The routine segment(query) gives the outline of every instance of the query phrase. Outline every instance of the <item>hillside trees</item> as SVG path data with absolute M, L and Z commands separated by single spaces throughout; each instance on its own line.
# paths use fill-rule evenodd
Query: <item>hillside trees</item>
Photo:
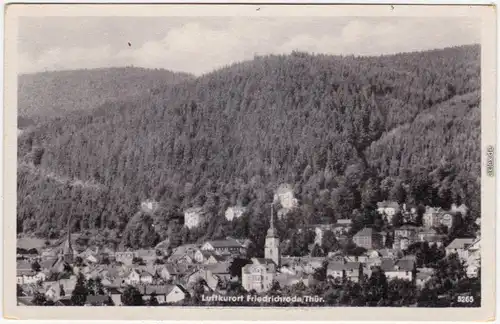
M 149 247 L 170 234 L 177 244 L 230 235 L 250 236 L 258 252 L 262 248 L 269 223 L 268 207 L 277 184 L 291 182 L 301 207 L 289 213 L 284 227 L 297 228 L 314 223 L 353 217 L 353 209 L 359 209 L 361 223 L 376 201 L 387 199 L 417 204 L 446 206 L 454 202 L 467 204 L 473 218 L 479 217 L 480 159 L 479 46 L 465 46 L 433 51 L 377 57 L 347 57 L 303 54 L 268 56 L 230 66 L 194 79 L 163 87 L 154 93 L 107 102 L 91 112 L 62 116 L 39 124 L 20 135 L 18 154 L 18 218 L 25 231 L 36 231 L 38 235 L 46 237 L 62 229 L 70 212 L 74 215 L 76 229 L 87 230 L 112 229 L 122 234 L 121 243 L 131 247 Z M 203 207 L 209 219 L 205 228 L 181 232 L 183 210 L 194 206 Z M 225 207 L 239 203 L 248 207 L 248 218 L 229 223 L 224 220 Z M 162 211 L 149 217 L 137 216 L 141 202 L 152 198 L 159 202 Z M 36 147 L 45 151 L 35 166 L 31 158 Z M 366 219 L 377 227 L 377 219 Z M 284 239 L 292 239 L 291 235 L 284 231 Z

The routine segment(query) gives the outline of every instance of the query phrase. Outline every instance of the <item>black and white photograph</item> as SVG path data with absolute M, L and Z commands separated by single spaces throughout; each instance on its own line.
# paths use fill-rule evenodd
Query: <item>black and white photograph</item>
M 18 307 L 63 306 L 242 308 L 480 308 L 485 305 L 484 285 L 495 280 L 482 274 L 482 232 L 494 227 L 495 214 L 485 214 L 483 178 L 494 179 L 485 159 L 494 153 L 482 140 L 482 118 L 489 118 L 482 104 L 483 45 L 481 16 L 425 16 L 349 15 L 335 16 L 265 15 L 267 7 L 251 6 L 252 16 L 195 15 L 185 16 L 54 15 L 17 17 L 16 50 L 14 114 L 17 121 L 15 171 L 15 241 L 4 249 L 16 249 L 16 303 Z M 494 121 L 494 106 L 488 110 Z

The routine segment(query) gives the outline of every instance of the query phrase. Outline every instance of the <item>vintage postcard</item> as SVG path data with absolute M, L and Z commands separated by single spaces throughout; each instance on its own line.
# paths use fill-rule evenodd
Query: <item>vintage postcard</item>
M 12 4 L 6 9 L 4 216 L 4 313 L 8 318 L 31 319 L 310 320 L 414 320 L 486 321 L 495 319 L 495 279 L 496 19 L 494 6 L 436 5 L 178 5 L 30 5 Z

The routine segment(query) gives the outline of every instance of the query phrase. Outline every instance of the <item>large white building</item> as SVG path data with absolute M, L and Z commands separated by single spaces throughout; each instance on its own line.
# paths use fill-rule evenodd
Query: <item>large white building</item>
M 396 213 L 400 211 L 400 207 L 398 203 L 397 202 L 389 201 L 383 201 L 377 203 L 377 209 L 378 213 L 386 218 L 387 222 L 392 222 L 392 219 Z
M 240 218 L 244 213 L 246 210 L 246 208 L 241 206 L 231 206 L 233 207 L 228 207 L 225 213 L 225 217 L 228 221 L 232 221 L 234 219 Z
M 295 197 L 294 195 L 292 186 L 288 184 L 282 184 L 277 190 L 275 198 L 275 200 L 279 200 L 279 201 L 281 205 L 284 209 L 292 209 L 298 206 L 298 201 Z
M 205 216 L 202 208 L 200 207 L 194 207 L 188 209 L 184 211 L 184 225 L 190 229 L 193 228 L 200 226 L 205 220 Z

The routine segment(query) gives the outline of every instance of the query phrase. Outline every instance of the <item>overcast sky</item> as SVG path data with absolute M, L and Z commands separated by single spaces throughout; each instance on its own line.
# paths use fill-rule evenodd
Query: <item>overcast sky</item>
M 32 17 L 19 19 L 19 73 L 45 71 L 134 65 L 139 67 L 158 68 L 201 74 L 234 62 L 250 59 L 256 54 L 288 53 L 294 50 L 334 54 L 375 55 L 439 48 L 465 44 L 480 43 L 480 21 L 464 18 L 422 18 L 310 17 L 306 18 L 270 17 L 263 18 L 231 17 L 87 17 Z

